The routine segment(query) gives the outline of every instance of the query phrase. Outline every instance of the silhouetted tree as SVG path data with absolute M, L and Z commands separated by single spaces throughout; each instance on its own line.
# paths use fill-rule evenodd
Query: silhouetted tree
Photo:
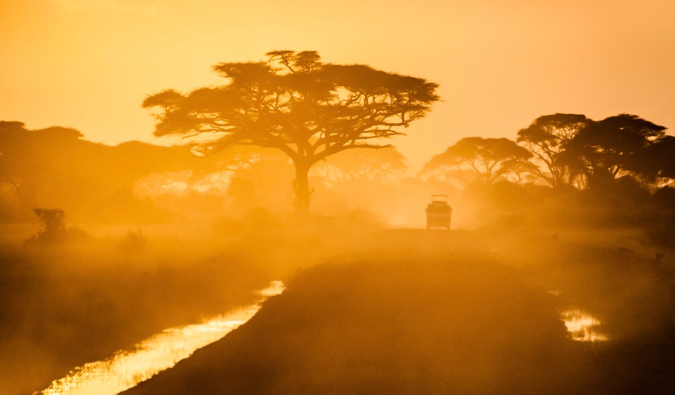
M 675 178 L 675 136 L 664 135 L 655 139 L 637 154 L 636 159 L 627 164 L 627 168 L 632 172 L 639 175 L 645 182 L 657 184 L 667 184 Z
M 157 116 L 156 137 L 172 134 L 194 136 L 206 133 L 223 136 L 203 145 L 205 152 L 211 152 L 232 143 L 250 144 L 279 149 L 290 157 L 295 167 L 294 189 L 296 196 L 296 210 L 300 213 L 307 213 L 310 200 L 308 172 L 315 163 L 329 156 L 350 148 L 381 148 L 389 145 L 375 145 L 370 140 L 402 134 L 399 129 L 424 116 L 438 97 L 435 93 L 437 84 L 418 78 L 380 71 L 365 65 L 339 65 L 322 63 L 316 51 L 274 51 L 268 53 L 266 62 L 222 63 L 214 66 L 214 70 L 228 81 L 224 85 L 198 89 L 185 95 L 172 90 L 167 90 L 146 98 L 142 107 L 160 107 L 162 111 Z
M 486 183 L 491 183 L 514 169 L 517 164 L 524 164 L 532 155 L 528 150 L 505 138 L 491 138 L 469 137 L 458 141 L 455 145 L 451 146 L 443 153 L 435 156 L 425 164 L 421 173 L 426 174 L 440 173 L 447 177 L 458 179 L 467 184 L 473 181 L 467 177 L 466 173 L 473 173 L 478 181 Z M 522 168 L 517 170 L 522 172 Z
M 545 170 L 532 165 L 529 169 L 531 173 L 543 179 L 553 187 L 573 184 L 576 176 L 577 167 L 572 165 L 571 161 L 561 161 L 561 155 L 564 145 L 569 141 L 583 128 L 591 122 L 585 115 L 577 114 L 565 114 L 557 113 L 539 117 L 533 121 L 531 125 L 518 132 L 517 142 L 526 147 L 533 155 L 535 160 L 544 164 Z
M 635 115 L 621 114 L 596 122 L 591 122 L 577 132 L 573 138 L 564 144 L 565 153 L 563 161 L 574 161 L 580 166 L 586 178 L 589 187 L 595 187 L 611 183 L 621 176 L 630 174 L 647 179 L 654 179 L 658 174 L 660 165 L 644 166 L 641 162 L 645 159 L 645 155 L 657 145 L 657 141 L 662 141 L 667 153 L 670 139 L 663 140 L 666 128 L 645 120 Z
M 512 158 L 504 161 L 502 165 L 504 172 L 503 174 L 507 181 L 511 181 L 513 175 L 516 184 L 520 184 L 526 182 L 533 182 L 537 178 L 538 178 L 541 171 L 537 165 L 527 160 L 517 159 Z
M 38 217 L 42 224 L 42 230 L 37 234 L 36 240 L 43 241 L 55 241 L 62 237 L 65 233 L 65 211 L 58 209 L 47 209 L 35 208 L 33 211 Z
M 91 168 L 80 164 L 71 168 L 70 164 L 74 162 L 75 149 L 81 142 L 82 134 L 78 131 L 70 128 L 52 127 L 40 130 L 27 130 L 22 122 L 0 122 L 0 182 L 10 185 L 20 203 L 26 208 L 50 204 L 50 198 L 57 196 L 72 195 L 73 183 L 62 182 L 66 179 L 72 178 L 74 174 L 80 174 Z M 55 202 L 57 206 L 62 202 Z
M 327 160 L 316 165 L 314 172 L 321 176 L 329 183 L 337 183 L 361 180 L 365 180 L 379 182 L 389 176 L 396 176 L 402 174 L 408 168 L 404 162 L 405 158 L 395 147 L 390 147 L 372 152 L 361 150 L 350 150 L 332 156 Z

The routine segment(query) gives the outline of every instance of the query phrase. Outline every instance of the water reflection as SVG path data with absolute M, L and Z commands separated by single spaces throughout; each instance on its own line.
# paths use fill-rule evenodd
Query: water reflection
M 597 327 L 602 323 L 599 320 L 593 317 L 588 313 L 579 309 L 570 309 L 561 314 L 567 330 L 571 335 L 572 339 L 576 341 L 588 341 L 592 342 L 599 341 L 606 341 L 608 340 L 607 336 L 596 331 Z
M 269 297 L 284 292 L 283 282 L 275 281 L 267 288 L 257 292 L 262 297 L 257 303 L 210 319 L 200 324 L 168 329 L 134 346 L 133 350 L 119 352 L 107 360 L 89 363 L 75 369 L 65 377 L 55 381 L 46 389 L 33 395 L 75 394 L 80 395 L 113 395 L 133 387 L 139 383 L 148 379 L 159 372 L 173 366 L 178 362 L 188 357 L 196 350 L 220 339 L 253 317 L 260 308 L 263 301 Z

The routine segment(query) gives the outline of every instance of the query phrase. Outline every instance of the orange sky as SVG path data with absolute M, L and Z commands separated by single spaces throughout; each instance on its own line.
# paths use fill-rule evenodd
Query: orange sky
M 90 140 L 113 144 L 132 139 L 166 144 L 177 141 L 152 138 L 153 119 L 140 105 L 145 96 L 170 87 L 185 91 L 219 81 L 209 66 L 222 61 L 262 60 L 265 52 L 278 49 L 317 50 L 328 63 L 366 63 L 380 69 L 426 78 L 439 83 L 442 100 L 428 117 L 407 129 L 408 136 L 394 140 L 415 171 L 427 160 L 461 138 L 471 136 L 515 138 L 516 132 L 540 115 L 558 112 L 577 112 L 598 119 L 626 111 L 675 130 L 675 1 L 669 0 L 565 0 L 345 0 L 341 1 L 297 0 L 274 1 L 264 0 L 0 0 L 0 120 L 22 120 L 30 129 L 56 125 L 76 127 Z

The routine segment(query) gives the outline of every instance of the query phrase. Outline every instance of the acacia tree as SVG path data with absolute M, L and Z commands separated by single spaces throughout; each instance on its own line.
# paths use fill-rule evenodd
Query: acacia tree
M 268 61 L 240 63 L 219 63 L 212 68 L 228 81 L 220 86 L 200 88 L 186 94 L 167 90 L 146 98 L 142 107 L 159 107 L 162 111 L 157 115 L 155 136 L 215 134 L 221 137 L 203 145 L 206 152 L 212 152 L 233 143 L 248 144 L 279 149 L 290 157 L 295 167 L 294 189 L 296 197 L 296 210 L 302 214 L 308 211 L 311 194 L 308 181 L 308 172 L 315 163 L 331 155 L 351 148 L 380 148 L 390 146 L 374 144 L 371 140 L 401 135 L 400 129 L 427 114 L 432 103 L 440 98 L 434 93 L 438 85 L 423 79 L 376 70 L 366 65 L 341 65 L 322 63 L 316 51 L 275 51 L 267 53 Z
M 380 182 L 389 177 L 395 177 L 400 175 L 406 171 L 405 157 L 394 147 L 390 147 L 372 152 L 366 152 L 366 150 L 350 150 L 333 156 L 329 159 L 318 164 L 312 172 L 322 177 L 329 183 L 337 183 L 361 180 L 366 180 L 370 182 Z
M 650 152 L 654 154 L 658 153 L 661 158 L 673 151 L 665 134 L 665 127 L 658 125 L 634 115 L 621 114 L 596 122 L 591 122 L 583 128 L 570 140 L 564 146 L 566 153 L 565 157 L 580 163 L 589 187 L 601 186 L 611 182 L 624 175 L 632 175 L 645 179 L 655 179 L 658 175 L 659 170 L 669 161 L 666 157 L 664 162 L 654 162 L 649 166 L 644 166 Z
M 555 188 L 564 185 L 572 185 L 576 177 L 576 167 L 572 166 L 572 162 L 561 160 L 565 144 L 573 138 L 578 132 L 592 121 L 584 115 L 578 114 L 568 114 L 556 113 L 556 114 L 541 116 L 534 120 L 530 126 L 520 130 L 516 141 L 526 147 L 538 161 L 544 164 L 545 171 L 537 167 L 531 167 L 532 173 L 541 178 Z
M 469 137 L 460 140 L 444 152 L 435 156 L 424 165 L 422 172 L 427 174 L 440 173 L 447 177 L 457 178 L 467 185 L 471 180 L 465 175 L 472 172 L 479 182 L 491 183 L 500 177 L 516 169 L 522 174 L 522 165 L 532 166 L 525 161 L 533 155 L 529 151 L 506 138 L 491 138 Z
M 649 183 L 665 185 L 669 184 L 675 177 L 675 136 L 665 135 L 659 137 L 641 151 L 635 159 L 628 167 L 630 170 L 640 175 L 642 179 Z

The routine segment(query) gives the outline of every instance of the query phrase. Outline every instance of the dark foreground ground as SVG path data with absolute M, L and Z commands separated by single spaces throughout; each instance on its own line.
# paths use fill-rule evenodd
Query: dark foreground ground
M 486 234 L 451 232 L 389 231 L 378 234 L 323 264 L 301 270 L 287 282 L 287 292 L 269 300 L 251 321 L 216 343 L 197 351 L 193 356 L 126 393 L 131 394 L 246 394 L 399 393 L 465 393 L 594 394 L 632 393 L 675 394 L 675 339 L 672 256 L 668 251 L 659 258 L 650 250 L 618 237 L 609 242 L 566 233 L 542 235 Z M 597 328 L 609 337 L 609 342 L 593 343 L 571 341 L 558 314 L 569 306 L 588 310 L 604 324 Z
M 289 290 L 271 299 L 249 323 L 170 370 L 130 391 L 137 394 L 383 393 L 675 393 L 675 262 L 673 250 L 649 244 L 636 229 L 543 229 L 503 227 L 479 231 L 378 230 L 365 223 L 322 222 L 305 227 L 253 226 L 226 233 L 191 234 L 189 239 L 179 233 L 129 233 L 127 237 L 96 237 L 77 243 L 44 246 L 13 242 L 0 247 L 0 395 L 32 394 L 84 363 L 105 359 L 166 328 L 193 323 L 255 300 L 254 290 L 266 287 L 270 280 L 284 280 Z M 572 307 L 584 309 L 603 323 L 597 330 L 610 338 L 606 343 L 583 343 L 571 341 L 558 313 Z

